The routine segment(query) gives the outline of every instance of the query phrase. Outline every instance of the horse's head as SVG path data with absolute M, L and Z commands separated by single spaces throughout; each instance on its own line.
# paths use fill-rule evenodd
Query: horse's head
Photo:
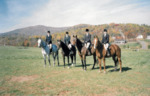
M 72 45 L 76 45 L 77 39 L 77 35 L 73 35 L 72 44 Z
M 94 49 L 96 49 L 98 45 L 98 40 L 99 40 L 97 36 L 94 36 L 94 40 L 93 41 L 94 45 Z
M 37 42 L 38 42 L 38 47 L 40 48 L 42 44 L 42 40 L 39 38 Z
M 61 40 L 57 40 L 58 50 L 61 46 Z

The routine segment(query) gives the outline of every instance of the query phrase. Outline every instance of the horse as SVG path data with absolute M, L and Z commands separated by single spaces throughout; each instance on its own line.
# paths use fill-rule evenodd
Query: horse
M 59 54 L 58 49 L 56 45 L 52 44 L 52 50 L 51 48 L 52 52 L 50 52 L 50 49 L 46 43 L 46 41 L 45 43 L 42 39 L 38 39 L 38 46 L 39 48 L 42 47 L 42 54 L 44 58 L 44 61 L 45 65 L 44 65 L 46 68 L 46 54 L 48 56 L 49 68 L 51 66 L 50 59 L 50 54 L 52 54 L 53 58 L 53 66 L 55 66 L 55 60 L 57 56 L 57 62 L 59 67 Z
M 65 69 L 65 56 L 67 56 L 68 62 L 68 68 L 70 68 L 69 63 L 69 55 L 71 58 L 72 66 L 74 66 L 73 62 L 73 58 L 76 65 L 76 50 L 75 46 L 72 45 L 71 51 L 66 44 L 60 40 L 57 40 L 58 48 L 62 48 L 62 52 L 61 52 L 63 57 L 64 67 Z M 74 53 L 69 53 L 72 51 Z
M 87 48 L 83 45 L 85 44 L 81 42 L 77 37 L 77 35 L 75 36 L 73 35 L 72 43 L 74 46 L 75 44 L 78 50 L 78 53 L 80 57 L 82 65 L 83 70 L 87 71 L 85 70 L 87 69 L 86 64 L 86 56 L 90 56 L 93 55 L 94 63 L 92 68 L 93 70 L 96 62 L 96 54 L 94 50 L 94 48 L 92 45 L 91 49 L 91 53 L 93 54 L 88 55 L 87 52 Z
M 111 58 L 113 59 L 115 66 L 115 70 L 117 70 L 118 61 L 119 61 L 120 67 L 120 72 L 122 72 L 122 67 L 121 54 L 121 50 L 119 46 L 115 44 L 111 44 L 109 47 L 110 49 L 110 56 L 107 56 L 107 51 L 104 47 L 104 46 L 99 40 L 97 36 L 94 36 L 94 41 L 93 39 L 94 44 L 94 48 L 96 52 L 96 56 L 97 56 L 99 63 L 99 68 L 101 73 L 101 58 L 103 60 L 104 68 L 104 73 L 106 73 L 105 64 L 105 58 L 113 57 Z

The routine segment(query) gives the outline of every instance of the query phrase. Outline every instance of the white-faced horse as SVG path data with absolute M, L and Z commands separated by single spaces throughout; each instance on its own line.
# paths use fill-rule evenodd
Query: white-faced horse
M 59 59 L 58 52 L 59 54 L 57 46 L 53 44 L 52 45 L 52 50 L 51 48 L 52 52 L 50 52 L 50 49 L 46 43 L 46 41 L 45 43 L 42 39 L 38 39 L 38 47 L 41 47 L 42 49 L 42 54 L 44 58 L 44 61 L 45 65 L 43 66 L 46 66 L 46 55 L 48 57 L 49 67 L 51 66 L 50 59 L 50 54 L 52 54 L 54 63 L 53 63 L 55 67 L 55 60 L 57 56 L 58 67 L 59 65 Z

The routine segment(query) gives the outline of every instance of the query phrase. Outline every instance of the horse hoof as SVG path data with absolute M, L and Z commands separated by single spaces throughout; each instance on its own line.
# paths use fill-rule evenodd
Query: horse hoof
M 122 73 L 121 69 L 119 72 Z
M 71 65 L 74 66 L 74 64 Z
M 104 71 L 104 74 L 106 74 L 106 71 Z
M 70 69 L 69 65 L 68 68 L 69 69 Z

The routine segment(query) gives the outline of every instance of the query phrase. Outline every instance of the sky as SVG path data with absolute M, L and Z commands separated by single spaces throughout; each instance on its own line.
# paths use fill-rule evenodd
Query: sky
M 150 0 L 0 0 L 0 33 L 2 33 L 10 31 L 19 28 L 27 27 L 29 26 L 42 25 L 54 27 L 62 27 L 73 26 L 79 24 L 87 24 L 96 25 L 114 23 L 128 23 L 145 24 L 150 25 Z

